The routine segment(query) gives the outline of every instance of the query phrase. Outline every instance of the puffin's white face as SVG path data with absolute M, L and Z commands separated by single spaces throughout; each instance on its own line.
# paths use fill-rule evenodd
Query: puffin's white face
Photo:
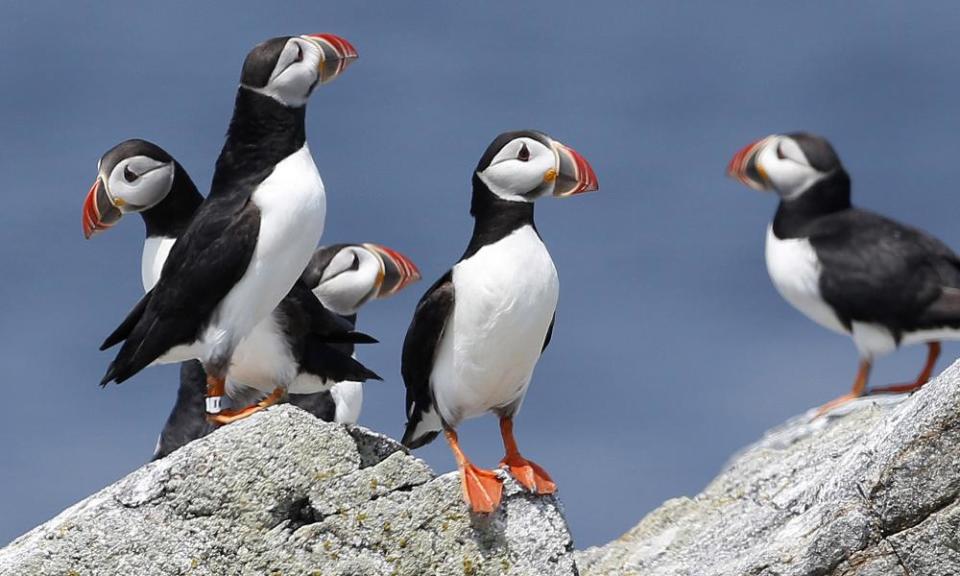
M 274 38 L 260 44 L 248 54 L 241 77 L 241 85 L 250 90 L 270 97 L 289 107 L 303 107 L 316 85 L 330 81 L 344 71 L 351 62 L 357 58 L 357 53 L 353 46 L 343 38 L 330 34 L 309 34 L 300 36 Z
M 478 173 L 479 177 L 495 195 L 503 199 L 511 201 L 532 202 L 543 195 L 553 194 L 557 175 L 558 156 L 554 150 L 537 140 L 526 136 L 513 139 L 503 146 L 491 161 L 488 167 Z
M 817 182 L 826 177 L 827 173 L 819 171 L 813 167 L 801 148 L 794 139 L 784 136 L 777 136 L 767 143 L 757 156 L 757 167 L 781 197 L 788 200 L 798 197 Z
M 340 250 L 331 260 L 322 273 L 319 283 L 313 290 L 322 303 L 328 308 L 339 314 L 346 315 L 355 313 L 365 302 L 375 295 L 383 279 L 384 273 L 380 259 L 369 251 L 359 246 L 349 245 Z
M 771 135 L 748 145 L 736 153 L 728 166 L 728 175 L 757 190 L 774 190 L 785 201 L 797 199 L 821 181 L 844 170 L 832 146 L 824 138 L 806 133 L 795 133 L 788 135 Z
M 110 203 L 123 213 L 140 212 L 153 207 L 163 200 L 171 190 L 175 173 L 174 162 L 164 162 L 145 156 L 139 155 L 123 159 L 104 178 L 106 185 L 104 191 Z
M 280 54 L 272 73 L 265 86 L 255 90 L 279 101 L 285 105 L 294 107 L 304 105 L 318 81 L 322 52 L 317 44 L 300 37 L 292 37 L 287 42 Z

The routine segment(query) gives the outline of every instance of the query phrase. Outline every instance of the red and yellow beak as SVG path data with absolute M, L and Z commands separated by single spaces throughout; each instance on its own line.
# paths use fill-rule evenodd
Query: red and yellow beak
M 114 225 L 122 216 L 122 212 L 112 202 L 100 177 L 98 177 L 90 189 L 83 203 L 83 210 L 82 223 L 84 236 L 88 239 L 99 231 L 104 230 Z
M 342 73 L 352 62 L 358 58 L 358 53 L 351 43 L 341 37 L 331 34 L 308 34 L 301 37 L 315 44 L 320 48 L 322 56 L 318 64 L 319 78 L 319 83 L 323 84 L 331 81 Z
M 365 243 L 361 245 L 380 259 L 382 273 L 379 278 L 376 298 L 383 298 L 395 294 L 410 284 L 421 279 L 421 275 L 415 264 L 406 256 L 390 248 L 380 245 L 369 243 Z
M 552 146 L 558 157 L 558 168 L 556 174 L 552 175 L 555 179 L 554 196 L 565 197 L 591 191 L 595 191 L 599 189 L 597 176 L 591 166 L 584 157 L 571 148 L 557 141 L 551 139 Z
M 758 140 L 746 146 L 736 153 L 729 163 L 727 169 L 727 175 L 756 190 L 771 190 L 771 183 L 758 158 L 761 153 L 774 136 L 768 137 Z

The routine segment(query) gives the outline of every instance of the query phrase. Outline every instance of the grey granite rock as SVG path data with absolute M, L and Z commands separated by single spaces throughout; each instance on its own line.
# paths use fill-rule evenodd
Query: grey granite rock
M 115 484 L 77 504 L 0 550 L 0 576 L 184 575 L 480 575 L 576 575 L 572 542 L 556 498 L 530 496 L 508 479 L 502 509 L 490 518 L 471 517 L 462 501 L 456 473 L 435 477 L 428 467 L 389 438 L 366 430 L 325 423 L 291 406 L 280 406 L 222 429 L 140 469 Z
M 960 362 L 912 396 L 867 398 L 815 419 L 812 412 L 787 422 L 732 458 L 720 475 L 697 497 L 670 499 L 614 543 L 576 553 L 556 498 L 532 497 L 508 479 L 503 508 L 491 518 L 472 517 L 465 510 L 456 473 L 435 477 L 423 462 L 409 455 L 396 441 L 368 430 L 324 423 L 292 407 L 278 407 L 223 429 L 145 467 L 69 509 L 0 550 L 0 576 L 132 574 L 185 575 L 572 575 L 597 576 L 628 575 L 673 576 L 960 576 Z
M 817 419 L 812 412 L 792 419 L 734 457 L 723 471 L 699 496 L 668 501 L 619 539 L 607 545 L 576 553 L 583 576 L 634 575 L 679 576 L 960 576 L 960 363 L 956 363 L 914 395 L 862 399 Z

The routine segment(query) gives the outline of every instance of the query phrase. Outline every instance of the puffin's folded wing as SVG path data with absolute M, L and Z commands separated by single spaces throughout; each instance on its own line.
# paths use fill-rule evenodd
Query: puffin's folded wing
M 438 430 L 425 431 L 417 429 L 425 413 L 433 410 L 433 396 L 430 386 L 430 379 L 438 347 L 447 323 L 454 309 L 454 286 L 452 280 L 452 272 L 448 271 L 427 291 L 418 304 L 405 338 L 402 353 L 401 371 L 406 389 L 406 405 L 408 420 L 402 443 L 406 446 L 413 448 L 429 443 L 437 435 Z
M 835 309 L 842 322 L 877 322 L 906 331 L 928 328 L 931 321 L 942 321 L 954 306 L 954 298 L 943 291 L 947 288 L 960 288 L 960 259 L 943 243 L 919 230 L 898 223 L 885 217 L 861 210 L 851 210 L 833 217 L 829 217 L 812 232 L 810 239 L 821 265 L 820 288 L 824 299 Z M 953 317 L 953 324 L 960 324 L 960 313 Z
M 177 345 L 193 343 L 208 324 L 215 309 L 246 272 L 256 246 L 260 223 L 259 210 L 253 202 L 245 202 L 239 210 L 232 210 L 217 199 L 210 199 L 204 204 L 181 239 L 175 243 L 164 265 L 160 279 L 147 298 L 142 312 L 134 323 L 129 316 L 105 344 L 126 340 L 103 380 L 103 385 L 114 379 L 119 383 L 132 376 Z M 133 325 L 122 332 L 128 322 Z

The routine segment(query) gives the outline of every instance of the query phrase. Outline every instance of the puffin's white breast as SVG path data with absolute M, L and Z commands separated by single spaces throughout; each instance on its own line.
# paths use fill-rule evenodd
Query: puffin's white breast
M 773 232 L 771 224 L 767 232 L 765 255 L 768 272 L 774 285 L 783 298 L 814 321 L 825 327 L 840 333 L 848 333 L 832 309 L 823 299 L 820 292 L 819 281 L 822 267 L 809 240 L 803 238 L 791 239 L 779 239 Z
M 176 238 L 156 236 L 154 237 L 148 237 L 145 241 L 142 254 L 141 268 L 142 282 L 145 292 L 150 291 L 156 284 L 159 280 L 163 266 L 168 256 L 171 249 L 176 241 Z
M 436 358 L 431 383 L 439 411 L 447 423 L 454 425 L 464 418 L 477 416 L 491 409 L 507 406 L 521 401 L 541 352 L 545 336 L 557 305 L 559 286 L 557 272 L 546 248 L 530 225 L 519 229 L 497 242 L 483 247 L 469 258 L 458 263 L 452 270 L 454 289 L 454 310 L 446 326 Z
M 271 312 L 289 291 L 306 266 L 323 232 L 325 215 L 325 193 L 322 181 L 308 147 L 305 143 L 300 150 L 278 163 L 271 174 L 255 190 L 251 198 L 260 210 L 260 226 L 257 244 L 246 272 L 221 303 L 203 337 L 214 349 L 234 345 Z

